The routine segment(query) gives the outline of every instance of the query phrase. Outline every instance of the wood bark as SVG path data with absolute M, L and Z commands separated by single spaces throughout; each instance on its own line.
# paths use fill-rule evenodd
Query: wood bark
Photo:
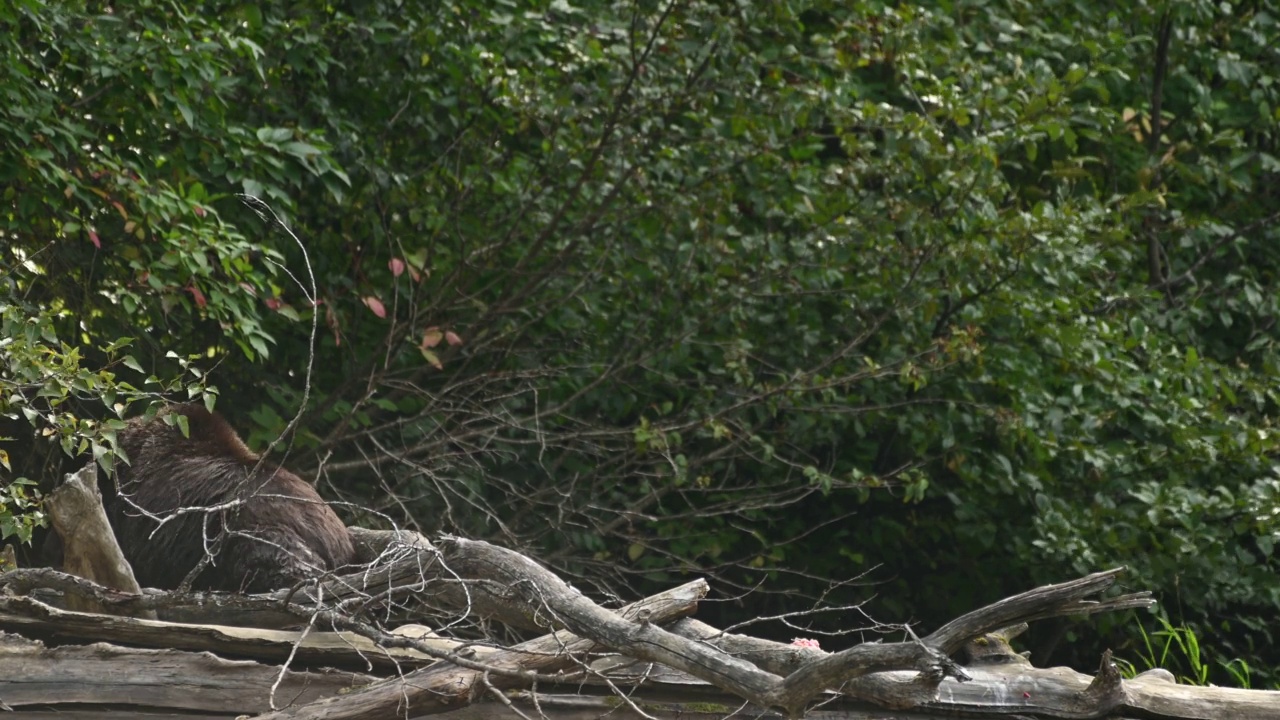
M 325 632 L 312 627 L 304 630 L 274 630 L 216 625 L 198 625 L 79 613 L 49 606 L 29 596 L 0 596 L 0 629 L 31 637 L 63 642 L 109 642 L 139 647 L 207 651 L 230 657 L 250 657 L 281 662 L 290 658 L 295 663 L 310 666 L 364 667 L 385 670 L 419 667 L 453 655 L 465 647 L 469 657 L 482 656 L 497 651 L 478 643 L 407 634 L 404 629 L 388 632 L 366 632 L 374 638 L 351 631 Z M 629 610 L 665 622 L 690 614 L 707 591 L 706 582 L 699 579 L 628 606 Z M 526 649 L 552 655 L 569 643 L 562 632 Z

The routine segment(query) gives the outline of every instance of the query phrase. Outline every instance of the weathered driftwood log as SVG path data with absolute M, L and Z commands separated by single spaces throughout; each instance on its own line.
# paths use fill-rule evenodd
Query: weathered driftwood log
M 859 645 L 839 653 L 808 658 L 785 675 L 727 653 L 711 644 L 665 630 L 644 616 L 622 617 L 601 607 L 525 556 L 482 542 L 447 537 L 435 546 L 419 541 L 393 543 L 382 553 L 383 561 L 355 574 L 330 579 L 278 598 L 282 604 L 291 603 L 323 626 L 368 631 L 350 618 L 367 607 L 412 595 L 459 613 L 498 618 L 520 625 L 568 630 L 629 657 L 675 668 L 729 691 L 761 707 L 782 710 L 787 716 L 798 716 L 823 693 L 864 675 L 889 670 L 924 670 L 909 693 L 913 700 L 893 701 L 898 706 L 928 700 L 947 675 L 966 680 L 969 676 L 948 658 L 970 637 L 1031 619 L 1150 605 L 1144 594 L 1098 601 L 1084 599 L 1111 586 L 1118 571 L 1109 571 L 1059 585 L 1036 589 L 966 615 L 921 641 Z M 398 689 L 392 694 L 375 687 L 333 701 L 320 711 L 327 717 L 371 717 L 395 710 L 403 703 L 442 707 L 435 692 Z M 484 665 L 449 654 L 448 659 L 461 667 L 529 682 L 526 648 L 516 648 L 511 656 L 486 656 Z M 561 653 L 547 667 L 561 670 L 575 661 Z M 139 607 L 155 606 L 163 598 L 139 597 Z M 314 718 L 310 709 L 279 715 Z M 888 697 L 868 691 L 872 698 L 884 702 Z M 439 668 L 416 672 L 438 674 Z M 473 696 L 454 696 L 464 703 Z M 1094 704 L 1114 703 L 1113 697 Z
M 601 607 L 527 557 L 486 543 L 446 537 L 434 545 L 415 533 L 355 533 L 366 566 L 357 573 L 319 579 L 296 588 L 254 598 L 126 594 L 59 574 L 19 571 L 0 576 L 0 625 L 53 635 L 141 643 L 154 642 L 158 632 L 175 632 L 167 642 L 232 654 L 286 656 L 295 668 L 309 662 L 333 662 L 343 649 L 304 639 L 317 628 L 334 627 L 363 637 L 334 636 L 369 668 L 383 667 L 368 660 L 379 653 L 401 672 L 426 656 L 441 662 L 340 696 L 277 710 L 268 718 L 366 718 L 437 713 L 493 698 L 506 703 L 503 689 L 549 687 L 571 682 L 580 689 L 603 683 L 624 706 L 631 701 L 615 687 L 621 682 L 658 686 L 658 676 L 686 690 L 703 682 L 747 701 L 750 712 L 778 711 L 799 718 L 815 701 L 830 702 L 836 689 L 846 698 L 901 710 L 1009 714 L 1066 718 L 1103 717 L 1128 710 L 1171 717 L 1279 718 L 1274 694 L 1241 691 L 1191 692 L 1155 677 L 1124 683 L 1107 656 L 1094 679 L 1059 669 L 1037 670 L 1009 651 L 1003 663 L 986 660 L 966 670 L 949 658 L 967 641 L 1006 626 L 1044 618 L 1151 606 L 1147 593 L 1090 601 L 1113 584 L 1119 569 L 1033 590 L 964 615 L 924 638 L 905 642 L 863 644 L 832 654 L 723 633 L 695 621 L 671 622 L 692 612 L 706 584 L 660 602 L 644 601 L 616 613 Z M 23 594 L 44 581 L 56 581 L 64 592 L 119 611 L 183 608 L 194 613 L 204 604 L 241 609 L 266 608 L 312 632 L 280 636 L 246 635 L 217 628 L 190 628 L 177 632 L 156 623 L 59 612 Z M 371 610 L 384 617 L 422 607 L 445 611 L 449 617 L 497 619 L 509 625 L 555 631 L 539 640 L 499 649 L 394 636 L 358 619 Z M 597 658 L 606 649 L 630 659 L 629 669 L 619 660 Z M 1171 687 L 1180 700 L 1169 701 Z
M 233 714 L 256 714 L 292 704 L 307 703 L 375 682 L 376 678 L 349 672 L 327 670 L 293 671 L 252 661 L 224 659 L 209 653 L 126 648 L 99 643 L 48 648 L 37 642 L 0 632 L 0 700 L 10 708 L 58 706 L 59 714 L 81 705 L 111 705 L 202 712 L 229 711 Z
M 831 693 L 821 693 L 822 711 L 809 717 L 867 717 L 846 702 L 858 699 L 898 709 L 893 717 L 924 717 L 957 712 L 1054 718 L 1106 717 L 1129 713 L 1175 718 L 1235 717 L 1256 720 L 1280 720 L 1280 694 L 1265 692 L 1179 686 L 1155 675 L 1122 682 L 1108 662 L 1097 679 L 1062 668 L 1038 670 L 1012 652 L 1002 652 L 954 673 L 972 681 L 936 677 L 938 672 L 857 670 L 841 664 L 853 679 L 842 688 L 844 699 L 831 705 Z M 689 716 L 691 691 L 699 709 L 724 716 L 737 707 L 731 696 L 689 676 L 634 661 L 628 669 L 615 659 L 592 661 L 603 645 L 562 632 L 509 650 L 459 646 L 455 640 L 431 648 L 430 656 L 446 655 L 450 661 L 307 706 L 294 705 L 271 717 L 377 717 L 394 706 L 418 716 L 476 702 L 485 704 L 479 717 L 497 717 L 497 690 L 516 687 L 555 692 L 557 687 L 581 693 L 603 685 L 600 691 L 640 684 L 647 714 L 656 717 L 679 713 Z M 637 657 L 646 653 L 627 643 L 652 642 L 681 653 L 680 640 L 728 657 L 733 655 L 783 684 L 816 665 L 829 664 L 842 656 L 867 664 L 913 655 L 933 661 L 933 654 L 920 654 L 920 644 L 952 649 L 967 633 L 957 627 L 1003 626 L 1014 618 L 1101 611 L 1147 604 L 1143 596 L 1128 596 L 1095 603 L 1084 598 L 1107 586 L 1117 573 L 1113 571 L 1019 595 L 967 615 L 919 642 L 862 645 L 834 654 L 725 633 L 688 618 L 667 626 L 666 634 L 654 633 L 660 624 L 691 609 L 705 586 L 678 605 L 679 613 L 633 607 L 621 621 L 632 635 L 609 645 Z M 211 629 L 165 627 L 160 623 L 42 610 L 32 598 L 9 595 L 0 602 L 2 625 L 18 615 L 25 630 L 59 628 L 63 640 L 112 634 L 119 642 L 138 642 L 140 628 L 149 628 L 149 643 L 164 643 L 163 635 L 204 638 L 194 645 L 229 654 L 260 654 L 279 658 L 288 646 L 296 668 L 315 660 L 342 665 L 337 654 L 345 651 L 368 662 L 370 645 L 346 637 L 328 641 L 322 653 L 310 656 L 313 645 L 296 634 L 247 638 Z M 435 558 L 461 576 L 487 566 L 500 580 L 509 571 L 508 593 L 537 601 L 537 611 L 524 613 L 556 625 L 592 624 L 596 620 L 576 618 L 577 613 L 595 614 L 596 609 L 575 607 L 588 600 L 540 575 L 547 572 L 526 560 L 511 562 L 512 553 L 485 544 L 451 540 L 442 543 Z M 36 571 L 19 571 L 3 576 L 9 591 L 40 576 Z M 560 699 L 562 707 L 593 708 L 592 699 Z M 402 671 L 420 659 L 382 648 L 385 656 L 403 656 Z M 414 648 L 417 642 L 403 638 L 382 646 Z M 746 708 L 748 717 L 764 710 L 758 703 Z M 11 694 L 0 680 L 0 701 Z M 544 696 L 535 692 L 526 696 L 531 703 Z M 493 583 L 485 583 L 483 592 L 495 591 Z M 591 628 L 588 634 L 607 635 Z
M 214 592 L 196 592 L 181 594 L 145 588 L 141 594 L 123 592 L 101 586 L 89 580 L 49 568 L 27 568 L 3 574 L 3 587 L 10 595 L 24 595 L 54 608 L 69 609 L 69 599 L 82 597 L 103 607 L 106 613 L 134 617 L 155 617 L 167 621 L 263 628 L 298 627 L 309 619 L 306 608 L 283 605 L 278 598 L 270 596 L 252 596 Z
M 48 648 L 39 643 L 0 633 L 0 710 L 6 720 L 76 720 L 184 718 L 222 720 L 265 712 L 274 707 L 301 705 L 369 684 L 376 679 L 360 674 L 324 670 L 297 672 L 249 661 L 229 661 L 208 653 L 128 648 L 102 644 Z M 610 695 L 593 694 L 579 682 L 540 693 L 512 693 L 502 699 L 481 698 L 481 702 L 437 716 L 445 720 L 477 720 L 539 716 L 539 711 L 556 720 L 584 720 L 599 718 L 643 718 Z M 738 707 L 731 696 L 700 682 L 695 688 L 656 689 L 644 698 L 644 714 L 653 718 L 690 720 L 722 718 Z M 868 720 L 885 717 L 882 711 L 831 707 L 810 715 L 815 720 Z M 927 720 L 927 715 L 899 714 L 897 720 Z M 746 708 L 735 717 L 759 717 L 759 713 Z
M 326 632 L 311 627 L 304 630 L 275 630 L 167 622 L 98 615 L 62 610 L 45 604 L 29 596 L 0 594 L 0 629 L 61 642 L 108 642 L 140 647 L 208 651 L 231 657 L 247 657 L 281 662 L 291 659 L 294 666 L 328 666 L 390 671 L 418 667 L 452 656 L 465 647 L 464 657 L 472 660 L 497 651 L 482 644 L 407 633 L 405 628 L 383 633 L 370 626 L 361 626 L 362 635 L 352 631 Z M 707 591 L 706 582 L 699 579 L 627 606 L 635 613 L 645 614 L 655 622 L 666 622 L 690 614 Z M 546 652 L 555 653 L 563 643 L 563 638 L 548 636 Z
M 918 696 L 921 702 L 931 698 L 945 675 L 968 679 L 966 673 L 947 658 L 969 638 L 1029 619 L 1149 606 L 1152 602 L 1144 593 L 1094 602 L 1085 598 L 1109 588 L 1120 570 L 1100 573 L 1067 583 L 1037 589 L 968 614 L 920 641 L 860 645 L 842 652 L 811 658 L 785 676 L 727 653 L 711 644 L 675 634 L 641 618 L 619 616 L 596 605 L 562 580 L 522 555 L 481 542 L 446 537 L 436 547 L 438 561 L 475 597 L 485 596 L 487 605 L 507 608 L 554 628 L 564 628 L 629 657 L 672 667 L 733 693 L 763 708 L 780 709 L 789 717 L 800 717 L 810 702 L 857 677 L 887 670 L 924 669 Z M 430 693 L 414 691 L 424 674 L 440 671 L 429 668 L 408 676 L 408 687 L 377 701 L 370 699 L 381 690 L 377 686 L 318 704 L 323 707 L 289 710 L 269 717 L 369 718 L 403 710 L 401 703 L 431 702 Z M 501 663 L 489 666 L 508 675 L 513 668 Z M 389 578 L 402 570 L 390 569 Z
M 1046 718 L 1159 717 L 1167 720 L 1225 718 L 1272 720 L 1280 716 L 1280 693 L 1175 685 L 1164 672 L 1150 672 L 1129 680 L 1103 681 L 1063 668 L 1038 669 L 1015 655 L 966 667 L 973 681 L 942 680 L 932 700 L 922 690 L 919 673 L 906 671 L 876 673 L 857 679 L 848 690 L 866 700 L 860 703 L 846 696 L 828 695 L 818 709 L 811 709 L 806 717 L 821 720 L 849 719 L 914 720 L 953 716 Z M 219 711 L 258 712 L 268 706 L 276 678 L 306 679 L 314 694 L 295 699 L 290 706 L 371 683 L 369 676 L 339 673 L 281 674 L 279 669 L 248 662 L 226 662 L 206 653 L 142 650 L 103 645 L 49 649 L 11 637 L 7 647 L 0 641 L 0 700 L 19 712 L 4 717 L 36 717 L 34 708 L 45 708 L 59 719 L 75 716 L 80 703 L 113 705 L 111 712 L 93 711 L 82 717 L 158 717 L 181 717 L 184 711 L 215 713 Z M 543 677 L 532 691 L 495 694 L 509 683 L 498 676 L 475 680 L 472 674 L 442 665 L 416 679 L 437 679 L 447 692 L 458 693 L 449 683 L 470 678 L 473 704 L 438 716 L 447 719 L 518 717 L 517 709 L 532 717 L 542 711 L 556 720 L 590 717 L 585 713 L 612 710 L 608 717 L 642 717 L 609 693 L 622 691 L 635 700 L 651 718 L 761 717 L 763 709 L 743 705 L 730 694 L 685 674 L 611 656 L 592 663 L 592 672 Z M 1079 704 L 1091 685 L 1104 686 L 1111 684 L 1122 699 L 1107 712 Z M 725 634 L 703 625 L 724 646 L 752 647 L 757 654 L 765 651 L 764 641 Z M 774 644 L 769 656 L 779 659 L 822 655 L 820 650 Z M 299 689 L 285 682 L 276 691 L 277 706 L 291 697 L 286 690 Z M 472 658 L 488 664 L 495 651 L 479 648 Z M 865 703 L 872 698 L 886 704 L 912 707 L 888 710 Z M 417 705 L 415 714 L 443 709 Z M 380 691 L 390 691 L 396 683 L 382 683 Z M 681 621 L 672 628 L 689 628 L 688 621 Z M 117 679 L 120 667 L 131 669 Z
M 308 628 L 304 630 L 279 630 L 179 623 L 97 615 L 58 609 L 28 597 L 0 597 L 0 630 L 59 643 L 78 642 L 111 643 L 143 648 L 212 652 L 224 657 L 256 659 L 265 662 L 290 663 L 292 667 L 331 667 L 370 671 L 394 671 L 400 667 L 419 667 L 427 664 L 461 644 L 459 641 L 429 638 L 420 641 L 437 650 L 434 656 L 412 648 L 387 648 L 352 632 L 325 632 Z
M 584 666 L 595 644 L 560 631 L 509 650 L 498 650 L 461 642 L 386 635 L 376 647 L 359 637 L 346 648 L 346 665 L 382 654 L 420 662 L 424 653 L 449 660 L 418 676 L 415 689 L 427 690 L 431 701 L 416 704 L 415 714 L 468 705 L 477 689 L 500 685 L 525 686 L 540 666 Z M 0 597 L 0 627 L 20 627 L 28 632 L 57 633 L 65 640 L 68 634 L 80 634 L 126 642 L 154 642 L 165 636 L 171 644 L 241 654 L 252 651 L 265 656 L 291 656 L 300 663 L 308 658 L 336 661 L 350 635 L 338 642 L 329 637 L 316 647 L 300 637 L 282 638 L 272 631 L 186 626 L 39 608 L 37 602 L 25 597 Z M 691 612 L 707 590 L 705 581 L 698 580 L 626 607 L 621 612 L 648 618 L 653 622 L 668 622 Z M 405 690 L 398 677 L 364 696 L 366 702 L 384 703 L 389 697 L 402 695 Z M 0 701 L 14 694 L 12 683 L 26 682 L 17 676 L 8 677 L 0 656 Z M 57 693 L 32 701 L 40 705 L 60 702 Z M 394 645 L 417 650 L 412 658 L 401 651 L 385 649 Z M 14 610 L 31 612 L 40 609 L 44 618 L 27 618 Z M 505 668 L 509 669 L 510 677 L 487 677 Z M 382 667 L 383 671 L 393 675 L 406 668 Z M 108 692 L 95 702 L 114 702 Z M 290 641 L 299 643 L 296 648 L 285 644 Z M 266 636 L 246 636 L 249 632 Z

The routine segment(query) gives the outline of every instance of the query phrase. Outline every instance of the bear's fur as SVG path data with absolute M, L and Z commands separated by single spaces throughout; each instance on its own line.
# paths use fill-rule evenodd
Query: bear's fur
M 291 586 L 299 581 L 353 562 L 354 552 L 348 529 L 310 484 L 285 469 L 260 461 L 222 417 L 198 405 L 181 405 L 166 411 L 186 416 L 190 436 L 161 418 L 132 420 L 116 436 L 130 463 L 117 462 L 117 477 L 104 488 L 104 506 L 125 558 L 130 562 L 141 587 L 176 588 L 211 548 L 214 558 L 191 584 L 196 589 L 260 592 Z M 181 507 L 194 509 L 161 524 L 138 510 L 163 518 Z M 237 506 L 210 511 L 202 509 L 242 500 Z

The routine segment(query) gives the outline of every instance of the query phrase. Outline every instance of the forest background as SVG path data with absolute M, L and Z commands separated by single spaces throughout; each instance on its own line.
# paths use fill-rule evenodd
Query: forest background
M 1165 620 L 1198 636 L 1212 680 L 1231 682 L 1226 660 L 1246 661 L 1258 686 L 1280 681 L 1273 619 L 1280 614 L 1280 479 L 1275 428 L 1280 299 L 1279 6 L 1274 2 L 991 2 L 505 1 L 17 2 L 0 3 L 0 409 L 0 534 L 28 539 L 41 520 L 32 483 L 48 482 L 78 452 L 110 466 L 119 421 L 160 400 L 212 399 L 254 446 L 318 482 L 349 522 L 482 537 L 532 554 L 597 598 L 629 600 L 693 576 L 710 576 L 722 602 L 705 609 L 718 624 L 858 603 L 873 619 L 932 627 L 956 614 L 1034 586 L 1124 563 L 1132 587 L 1156 590 Z M 1036 626 L 1029 637 L 1035 662 L 1091 669 L 1104 646 L 1135 660 L 1160 619 L 1146 614 Z M 872 621 L 847 608 L 756 628 L 783 639 L 803 633 L 832 650 L 875 635 Z M 260 197 L 285 223 L 266 222 L 236 194 Z

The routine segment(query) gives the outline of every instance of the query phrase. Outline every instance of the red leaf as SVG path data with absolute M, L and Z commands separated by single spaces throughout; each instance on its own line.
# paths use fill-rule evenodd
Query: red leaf
M 192 284 L 186 288 L 193 298 L 198 307 L 203 308 L 207 305 L 207 301 L 205 297 L 198 287 Z
M 432 348 L 438 345 L 445 336 L 438 327 L 433 326 L 426 329 L 424 333 L 420 347 L 424 349 Z
M 101 248 L 101 244 L 100 239 L 97 233 L 93 230 L 89 230 L 88 233 L 89 238 L 96 248 Z
M 283 306 L 283 302 L 277 298 L 268 298 L 264 300 L 264 304 L 271 310 L 277 310 Z
M 385 307 L 379 299 L 373 296 L 368 296 L 363 299 L 364 304 L 379 318 L 386 318 L 387 314 Z
M 398 258 L 392 258 L 388 263 L 389 268 L 393 274 L 393 277 L 399 277 L 405 271 L 406 267 L 404 261 Z
M 202 207 L 196 204 L 193 209 L 194 213 L 199 217 L 203 218 L 206 214 L 206 210 Z
M 445 334 L 445 339 L 450 346 L 459 346 L 463 344 L 463 340 L 453 331 L 447 331 Z

